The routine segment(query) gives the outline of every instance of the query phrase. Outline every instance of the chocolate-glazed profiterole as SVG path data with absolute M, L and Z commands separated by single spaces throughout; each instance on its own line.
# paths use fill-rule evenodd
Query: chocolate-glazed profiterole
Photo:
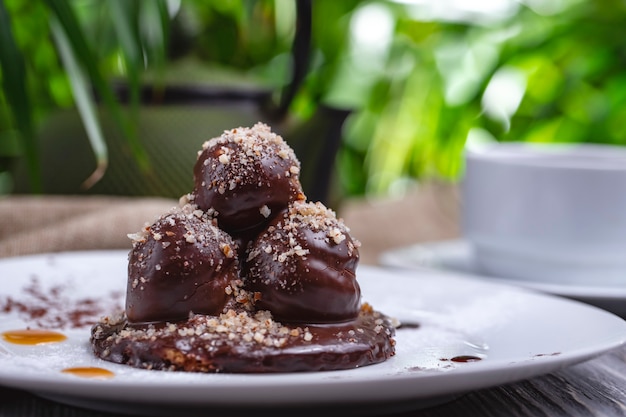
M 221 228 L 232 233 L 254 228 L 264 223 L 270 217 L 287 206 L 289 202 L 305 198 L 299 181 L 300 163 L 293 151 L 283 139 L 264 124 L 258 123 L 251 128 L 239 128 L 226 131 L 220 136 L 209 140 L 203 144 L 194 167 L 194 189 L 192 193 L 194 203 L 204 211 L 215 211 Z
M 355 318 L 359 311 L 361 295 L 355 272 L 359 257 L 358 247 L 360 243 L 352 239 L 346 226 L 336 216 L 334 212 L 319 202 L 295 202 L 275 218 L 250 247 L 244 269 L 246 277 L 245 286 L 248 291 L 260 294 L 254 305 L 259 309 L 269 310 L 276 319 L 284 322 L 324 323 L 345 321 Z
M 359 242 L 350 236 L 349 230 L 333 211 L 320 202 L 307 202 L 298 179 L 299 163 L 290 147 L 264 124 L 258 124 L 251 128 L 236 128 L 204 143 L 194 170 L 195 189 L 181 198 L 179 206 L 131 237 L 133 244 L 129 257 L 126 308 L 121 314 L 104 318 L 92 328 L 90 341 L 95 355 L 101 359 L 145 369 L 192 372 L 255 373 L 321 371 L 347 369 L 380 363 L 395 355 L 395 322 L 363 301 L 355 273 L 359 257 Z
M 238 267 L 235 243 L 230 236 L 215 225 L 215 221 L 193 206 L 188 204 L 160 217 L 155 223 L 140 232 L 130 236 L 133 242 L 133 247 L 129 256 L 126 304 L 126 314 L 130 322 L 147 322 L 186 319 L 191 312 L 216 315 L 222 312 L 228 300 L 225 290 L 231 280 L 238 279 Z

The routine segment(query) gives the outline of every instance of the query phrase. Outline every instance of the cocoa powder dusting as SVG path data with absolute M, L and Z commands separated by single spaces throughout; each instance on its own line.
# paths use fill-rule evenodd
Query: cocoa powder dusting
M 100 298 L 91 298 L 85 297 L 76 299 L 67 293 L 72 284 L 58 285 L 45 289 L 37 277 L 32 277 L 28 285 L 24 287 L 19 298 L 10 296 L 0 297 L 0 312 L 8 314 L 12 313 L 16 314 L 22 319 L 39 328 L 76 328 L 94 325 L 103 315 L 110 314 L 111 310 L 121 309 L 121 301 L 124 294 L 120 291 L 114 291 L 104 295 Z

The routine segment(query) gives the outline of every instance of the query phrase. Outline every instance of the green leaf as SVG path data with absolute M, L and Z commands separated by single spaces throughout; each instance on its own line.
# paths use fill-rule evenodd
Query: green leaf
M 0 131 L 0 158 L 7 157 L 11 158 L 18 157 L 22 154 L 21 135 L 19 131 L 12 129 Z
M 143 66 L 143 53 L 138 31 L 136 25 L 138 13 L 137 8 L 140 3 L 133 1 L 129 2 L 125 0 L 109 0 L 109 4 L 111 11 L 111 17 L 114 29 L 126 63 L 125 69 L 128 80 L 128 86 L 130 93 L 130 100 L 131 112 L 136 118 L 139 105 L 140 77 L 140 70 Z
M 110 112 L 116 123 L 121 129 L 129 145 L 137 163 L 142 170 L 148 171 L 150 167 L 149 160 L 145 151 L 137 136 L 134 125 L 124 118 L 121 107 L 117 102 L 111 88 L 106 81 L 98 66 L 98 61 L 87 42 L 87 38 L 80 27 L 78 20 L 74 12 L 70 7 L 70 3 L 64 0 L 44 0 L 58 20 L 71 46 L 78 61 L 89 76 L 90 81 L 101 97 L 106 107 Z
M 50 18 L 51 31 L 57 46 L 60 56 L 69 78 L 77 107 L 82 120 L 85 126 L 86 132 L 92 148 L 96 157 L 97 167 L 90 177 L 86 179 L 82 186 L 85 188 L 89 188 L 99 180 L 105 173 L 108 163 L 108 153 L 106 143 L 103 136 L 98 119 L 96 107 L 90 93 L 90 84 L 78 62 L 65 33 L 58 22 L 55 18 Z
M 141 9 L 139 15 L 139 28 L 142 44 L 148 59 L 148 64 L 155 69 L 156 77 L 155 83 L 161 88 L 164 80 L 164 74 L 167 58 L 168 41 L 170 37 L 170 18 L 166 0 L 150 0 L 141 3 Z
M 0 1 L 0 66 L 2 70 L 3 88 L 5 96 L 14 116 L 16 125 L 22 136 L 26 161 L 28 167 L 32 192 L 41 193 L 41 182 L 37 142 L 35 132 L 32 113 L 33 109 L 27 93 L 26 80 L 26 70 L 23 56 L 16 43 L 11 30 L 11 20 L 4 3 Z

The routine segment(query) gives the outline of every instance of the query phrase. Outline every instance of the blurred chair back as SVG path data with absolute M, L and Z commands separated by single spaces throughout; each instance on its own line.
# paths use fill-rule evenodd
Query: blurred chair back
M 109 152 L 109 165 L 103 178 L 88 190 L 82 189 L 81 184 L 92 172 L 96 164 L 78 112 L 71 110 L 60 111 L 44 122 L 40 134 L 43 192 L 47 194 L 93 194 L 178 197 L 190 191 L 193 185 L 192 169 L 202 143 L 211 137 L 218 136 L 225 130 L 241 126 L 250 126 L 259 121 L 267 123 L 293 147 L 302 164 L 302 181 L 305 192 L 311 200 L 325 201 L 329 193 L 332 169 L 340 140 L 343 123 L 349 112 L 320 105 L 315 115 L 309 120 L 297 122 L 288 117 L 289 108 L 309 70 L 312 21 L 311 0 L 296 0 L 296 29 L 291 54 L 291 79 L 275 101 L 276 93 L 267 87 L 202 85 L 167 85 L 158 89 L 146 84 L 141 91 L 141 104 L 136 121 L 138 135 L 151 164 L 149 172 L 142 171 L 137 165 L 124 139 L 104 110 L 99 113 Z M 18 164 L 15 173 L 15 193 L 27 193 L 29 185 L 25 167 Z M 128 102 L 128 90 L 125 84 L 118 84 L 115 89 L 120 103 Z

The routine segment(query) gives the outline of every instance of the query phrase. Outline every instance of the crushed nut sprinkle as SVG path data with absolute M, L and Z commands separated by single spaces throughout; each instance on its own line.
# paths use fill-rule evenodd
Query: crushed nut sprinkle
M 173 243 L 170 239 L 176 239 L 176 234 L 171 230 L 163 229 L 167 227 L 174 227 L 179 223 L 183 225 L 185 230 L 180 237 L 181 241 L 191 244 L 210 242 L 219 242 L 221 249 L 227 257 L 231 257 L 232 248 L 226 250 L 227 243 L 221 241 L 222 239 L 218 233 L 216 220 L 214 211 L 210 211 L 205 212 L 199 209 L 195 204 L 185 203 L 184 205 L 171 208 L 169 212 L 158 217 L 152 224 L 146 223 L 143 228 L 139 232 L 128 235 L 134 246 L 145 243 L 151 238 L 157 241 L 161 241 L 164 250 Z
M 220 149 L 224 152 L 219 155 L 218 159 L 221 164 L 228 165 L 230 162 L 230 156 L 228 152 L 228 148 L 223 147 Z
M 260 208 L 259 212 L 260 210 L 261 215 L 267 218 L 269 217 L 271 213 L 271 209 L 266 205 L 264 205 Z
M 158 328 L 153 324 L 143 327 L 125 327 L 116 334 L 105 336 L 104 327 L 124 326 L 125 322 L 124 314 L 105 318 L 95 328 L 93 334 L 94 338 L 110 337 L 119 341 L 123 338 L 131 338 L 135 340 L 153 340 L 157 338 L 186 338 L 193 337 L 210 347 L 212 342 L 218 345 L 225 341 L 247 344 L 257 344 L 263 346 L 280 348 L 284 346 L 290 338 L 300 338 L 304 341 L 309 342 L 314 338 L 311 332 L 299 327 L 292 328 L 284 325 L 274 320 L 269 312 L 263 310 L 255 312 L 238 311 L 230 309 L 218 316 L 196 315 L 192 313 L 186 322 L 177 324 L 171 323 Z
M 390 319 L 367 304 L 363 304 L 358 317 L 353 324 L 347 323 L 338 326 L 336 330 L 329 334 L 326 326 L 288 324 L 284 324 L 275 320 L 269 311 L 263 310 L 257 311 L 228 308 L 218 315 L 198 315 L 190 313 L 187 320 L 182 322 L 157 324 L 153 323 L 134 326 L 128 324 L 124 313 L 102 318 L 98 324 L 92 328 L 92 339 L 103 347 L 99 357 L 106 358 L 112 355 L 118 356 L 112 361 L 119 361 L 130 340 L 135 344 L 136 348 L 158 342 L 159 349 L 154 352 L 161 356 L 164 364 L 145 362 L 138 363 L 134 365 L 149 369 L 155 365 L 159 369 L 175 371 L 188 366 L 195 370 L 220 371 L 212 363 L 213 359 L 218 357 L 225 351 L 237 352 L 241 349 L 261 355 L 276 349 L 300 349 L 305 346 L 311 346 L 312 352 L 328 344 L 328 337 L 343 345 L 354 345 L 357 350 L 364 341 L 377 340 L 377 343 L 387 343 L 391 347 L 396 346 Z M 197 366 L 199 357 L 207 367 Z M 240 284 L 233 283 L 235 288 Z M 393 356 L 394 352 L 388 354 Z
M 232 191 L 240 185 L 248 185 L 258 179 L 258 166 L 261 155 L 276 155 L 279 159 L 287 162 L 287 174 L 297 177 L 300 172 L 300 163 L 293 150 L 284 140 L 281 136 L 271 131 L 269 125 L 258 123 L 250 128 L 241 127 L 225 131 L 221 136 L 210 139 L 204 142 L 197 157 L 201 157 L 202 153 L 208 151 L 212 152 L 218 163 L 206 158 L 203 162 L 207 168 L 218 169 L 219 164 L 223 169 L 221 179 L 202 184 L 208 189 L 215 189 L 218 193 L 223 195 L 228 191 Z M 262 187 L 263 182 L 256 185 Z
M 270 226 L 261 237 L 266 243 L 249 251 L 246 262 L 254 260 L 262 251 L 267 254 L 274 253 L 274 261 L 285 263 L 296 257 L 304 258 L 311 252 L 304 245 L 306 240 L 300 237 L 303 229 L 307 229 L 324 233 L 327 238 L 327 245 L 339 245 L 345 241 L 348 255 L 352 256 L 358 249 L 360 242 L 350 237 L 348 228 L 344 225 L 343 220 L 336 217 L 336 213 L 320 202 L 315 203 L 303 201 L 295 201 L 285 214 L 283 218 L 276 226 Z

